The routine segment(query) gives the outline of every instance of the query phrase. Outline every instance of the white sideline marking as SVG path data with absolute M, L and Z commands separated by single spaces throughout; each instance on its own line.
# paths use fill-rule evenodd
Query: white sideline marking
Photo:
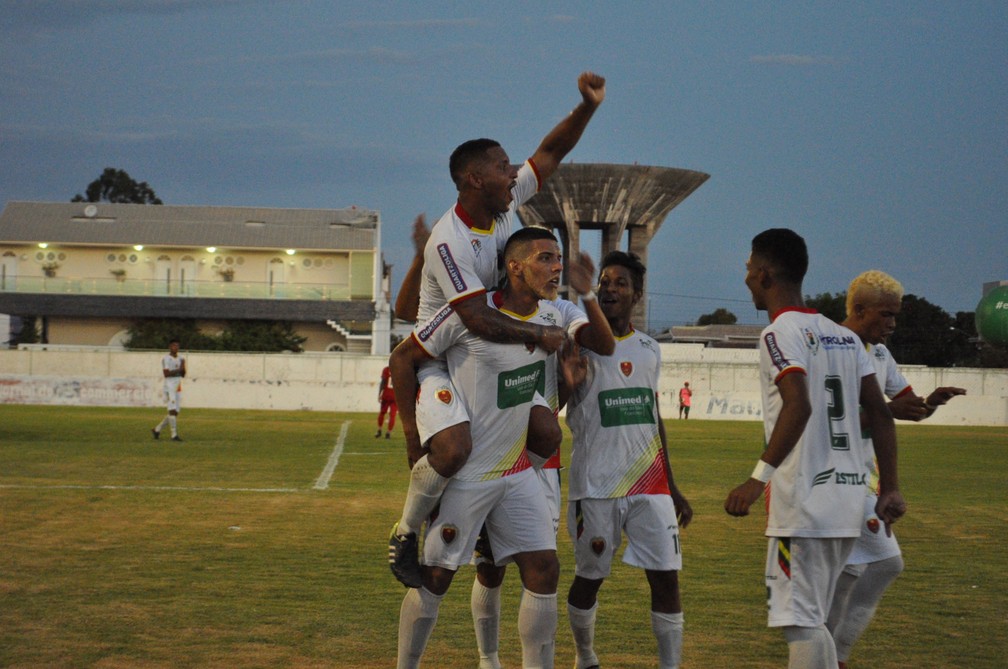
M 351 421 L 345 421 L 342 426 L 339 436 L 332 452 L 325 467 L 313 486 L 314 490 L 324 490 L 328 488 L 329 482 L 333 474 L 343 450 L 346 437 Z

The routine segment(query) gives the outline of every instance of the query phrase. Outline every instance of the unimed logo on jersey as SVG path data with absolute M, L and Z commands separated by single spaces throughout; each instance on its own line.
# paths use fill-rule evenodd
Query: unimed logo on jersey
M 654 407 L 654 392 L 648 388 L 625 388 L 600 392 L 598 399 L 602 427 L 614 427 L 637 424 L 655 424 Z
M 536 390 L 543 396 L 545 392 L 545 361 L 539 361 L 510 371 L 502 372 L 498 375 L 497 405 L 500 410 L 531 402 Z
M 456 291 L 460 293 L 465 291 L 467 287 L 448 247 L 447 244 L 442 243 L 437 246 L 437 250 L 440 258 Z
M 422 342 L 427 341 L 434 332 L 453 312 L 453 308 L 447 305 L 434 315 L 434 316 L 424 327 L 417 332 L 417 338 Z

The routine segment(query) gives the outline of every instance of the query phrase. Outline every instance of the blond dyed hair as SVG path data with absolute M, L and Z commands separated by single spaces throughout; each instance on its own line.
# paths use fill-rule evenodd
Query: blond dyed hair
M 867 305 L 874 305 L 889 297 L 894 298 L 898 301 L 902 299 L 904 291 L 901 283 L 891 276 L 881 271 L 875 270 L 869 270 L 857 276 L 849 286 L 846 299 L 846 313 L 849 318 L 853 313 L 855 304 L 859 303 Z

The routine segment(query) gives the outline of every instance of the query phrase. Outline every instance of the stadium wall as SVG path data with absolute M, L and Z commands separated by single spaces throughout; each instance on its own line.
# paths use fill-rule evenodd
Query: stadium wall
M 377 390 L 386 357 L 341 353 L 261 354 L 198 353 L 186 353 L 189 373 L 184 382 L 183 407 L 204 408 L 372 412 L 378 409 Z M 161 352 L 128 352 L 116 349 L 49 346 L 45 349 L 0 350 L 0 403 L 111 406 L 162 406 L 160 368 Z M 756 349 L 718 349 L 686 344 L 662 344 L 663 367 L 660 394 L 663 417 L 678 417 L 678 391 L 687 380 L 694 391 L 690 419 L 762 420 Z M 954 399 L 926 422 L 930 424 L 1008 425 L 1008 370 L 903 366 L 902 370 L 917 392 L 924 394 L 941 385 L 966 387 L 968 396 Z

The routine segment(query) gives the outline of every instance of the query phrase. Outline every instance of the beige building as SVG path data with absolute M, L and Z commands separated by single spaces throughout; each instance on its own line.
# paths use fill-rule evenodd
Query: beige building
M 321 210 L 119 204 L 9 202 L 0 215 L 0 314 L 37 317 L 45 342 L 52 345 L 120 345 L 132 321 L 149 318 L 194 319 L 202 332 L 217 333 L 227 320 L 270 320 L 291 322 L 298 334 L 307 338 L 304 350 L 387 354 L 390 322 L 387 281 L 381 256 L 381 225 L 378 211 L 357 208 Z

